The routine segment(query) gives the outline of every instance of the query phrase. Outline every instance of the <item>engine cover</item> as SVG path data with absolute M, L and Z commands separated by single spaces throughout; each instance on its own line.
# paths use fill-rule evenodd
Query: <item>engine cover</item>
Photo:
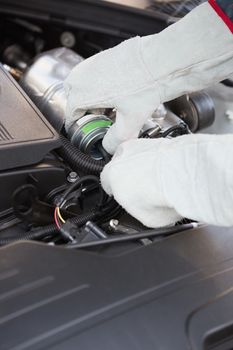
M 34 105 L 11 76 L 0 65 L 0 171 L 33 164 L 37 163 L 42 160 L 47 153 L 60 145 L 57 133 L 53 129 Z
M 195 230 L 187 231 L 138 249 L 132 248 L 122 254 L 121 247 L 117 250 L 103 250 L 99 253 L 83 251 L 75 251 L 32 243 L 20 243 L 3 248 L 0 255 L 0 348 L 6 350 L 88 350 L 92 349 L 117 350 L 229 350 L 233 348 L 233 228 L 202 227 Z

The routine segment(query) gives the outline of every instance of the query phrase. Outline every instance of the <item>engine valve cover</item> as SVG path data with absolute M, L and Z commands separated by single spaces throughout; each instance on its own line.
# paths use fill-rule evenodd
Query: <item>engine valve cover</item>
M 60 146 L 59 139 L 57 134 L 37 109 L 12 77 L 0 65 L 0 171 L 33 164 L 37 163 L 42 160 L 47 153 L 53 149 L 54 149 Z

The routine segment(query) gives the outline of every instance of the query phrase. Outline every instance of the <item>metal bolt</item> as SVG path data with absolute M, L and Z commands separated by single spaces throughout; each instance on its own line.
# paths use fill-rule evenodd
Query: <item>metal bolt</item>
M 74 47 L 75 43 L 76 43 L 76 39 L 73 33 L 68 31 L 61 33 L 61 35 L 60 40 L 62 45 L 68 48 L 70 48 Z
M 112 219 L 109 224 L 111 228 L 115 229 L 119 224 L 119 221 L 115 219 Z
M 157 125 L 152 129 L 151 129 L 148 131 L 147 132 L 148 137 L 153 138 L 158 135 L 161 130 L 161 127 L 158 125 Z
M 67 181 L 71 183 L 75 183 L 73 182 L 77 181 L 78 177 L 78 174 L 75 172 L 70 172 L 67 178 Z

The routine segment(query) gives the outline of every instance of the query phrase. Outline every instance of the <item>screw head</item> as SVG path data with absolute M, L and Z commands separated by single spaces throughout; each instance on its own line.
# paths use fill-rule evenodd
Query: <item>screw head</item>
M 60 39 L 62 45 L 68 48 L 73 48 L 76 43 L 76 39 L 73 33 L 68 31 L 66 31 L 62 33 Z
M 110 224 L 110 227 L 115 228 L 119 225 L 119 221 L 115 219 L 112 219 L 109 224 Z
M 78 178 L 78 174 L 75 172 L 70 172 L 67 178 L 67 181 L 71 183 L 74 183 Z

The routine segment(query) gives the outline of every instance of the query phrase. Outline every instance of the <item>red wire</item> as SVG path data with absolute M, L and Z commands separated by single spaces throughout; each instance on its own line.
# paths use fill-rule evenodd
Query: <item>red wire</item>
M 54 218 L 56 225 L 58 228 L 59 230 L 61 227 L 58 221 L 57 214 L 57 208 L 55 208 L 54 214 Z

